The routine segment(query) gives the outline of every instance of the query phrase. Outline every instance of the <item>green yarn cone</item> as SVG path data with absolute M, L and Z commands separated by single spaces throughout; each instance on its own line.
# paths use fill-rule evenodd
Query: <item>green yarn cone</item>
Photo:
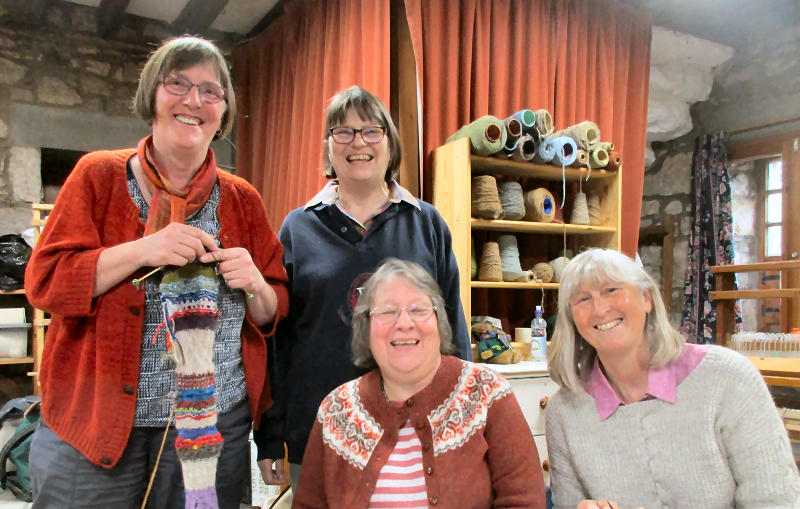
M 478 272 L 478 266 L 476 258 L 476 254 L 474 244 L 474 239 L 471 239 L 471 270 L 470 272 L 472 281 L 476 279 Z
M 500 151 L 506 142 L 507 138 L 507 133 L 502 120 L 490 115 L 486 115 L 464 126 L 446 140 L 446 143 L 450 143 L 458 139 L 469 137 L 471 142 L 472 149 L 472 153 L 483 156 L 487 156 Z

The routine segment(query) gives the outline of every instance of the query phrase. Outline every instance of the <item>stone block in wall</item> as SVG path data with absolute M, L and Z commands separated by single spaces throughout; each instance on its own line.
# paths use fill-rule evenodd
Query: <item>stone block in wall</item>
M 100 78 L 94 76 L 84 75 L 81 78 L 81 82 L 83 89 L 86 93 L 108 97 L 112 92 L 112 88 L 110 84 Z
M 100 76 L 106 76 L 110 73 L 111 64 L 107 62 L 103 62 L 92 60 L 86 61 L 86 70 L 91 73 L 96 74 Z
M 660 204 L 658 200 L 651 200 L 642 202 L 641 217 L 652 215 L 659 213 L 660 208 Z
M 692 228 L 692 219 L 690 216 L 686 216 L 681 219 L 680 227 L 680 231 L 681 235 L 685 236 L 689 236 Z
M 678 214 L 682 212 L 683 206 L 681 202 L 676 200 L 671 202 L 665 207 L 664 212 L 667 214 Z
M 0 138 L 7 138 L 8 134 L 8 129 L 7 125 L 4 121 L 0 120 Z
M 81 97 L 61 79 L 54 77 L 44 77 L 40 80 L 37 91 L 37 94 L 40 101 L 45 103 L 69 106 L 82 103 L 83 101 Z
M 683 289 L 685 285 L 687 258 L 688 259 L 689 244 L 687 240 L 675 242 L 673 253 L 674 266 L 673 269 L 673 289 L 678 288 Z
M 13 201 L 40 202 L 42 190 L 41 171 L 41 154 L 38 148 L 24 147 L 11 147 L 10 152 L 10 159 L 8 169 L 13 192 Z
M 0 235 L 12 233 L 18 234 L 30 228 L 30 224 L 32 217 L 30 206 L 20 206 L 16 207 L 0 207 L 0 215 L 3 219 L 0 223 Z
M 0 84 L 7 85 L 13 85 L 20 81 L 25 74 L 26 68 L 21 65 L 4 58 L 0 58 Z
M 731 176 L 730 183 L 731 193 L 733 197 L 757 197 L 757 188 L 753 173 L 737 172 L 731 171 Z
M 12 48 L 14 47 L 14 43 L 13 39 L 2 34 L 0 34 L 0 46 L 7 48 Z
M 658 172 L 651 175 L 647 175 L 644 181 L 644 185 L 643 196 L 669 196 L 681 194 L 690 194 L 691 176 L 692 154 L 688 153 L 681 153 L 667 158 Z
M 13 88 L 11 94 L 12 100 L 15 102 L 30 102 L 28 103 L 34 102 L 33 94 L 30 90 L 18 88 Z

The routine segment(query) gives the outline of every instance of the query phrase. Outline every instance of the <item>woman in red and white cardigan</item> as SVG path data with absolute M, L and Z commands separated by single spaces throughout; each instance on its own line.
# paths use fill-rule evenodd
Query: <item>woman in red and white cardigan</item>
M 375 370 L 334 390 L 321 404 L 305 454 L 293 508 L 419 508 L 433 506 L 447 508 L 545 508 L 545 490 L 536 447 L 526 421 L 506 379 L 489 368 L 452 357 L 451 331 L 439 286 L 425 270 L 413 263 L 389 258 L 363 287 L 353 315 L 352 347 L 355 364 Z

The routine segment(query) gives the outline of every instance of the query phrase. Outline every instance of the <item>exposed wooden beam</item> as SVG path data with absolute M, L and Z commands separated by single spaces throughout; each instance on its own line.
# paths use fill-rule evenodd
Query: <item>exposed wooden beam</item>
M 284 13 L 284 7 L 288 2 L 288 0 L 279 0 L 250 31 L 246 36 L 246 40 L 252 38 L 264 31 L 267 27 Z
M 172 24 L 176 28 L 184 33 L 192 35 L 198 35 L 207 31 L 223 10 L 229 0 L 189 0 L 177 18 Z
M 122 25 L 126 16 L 126 10 L 131 0 L 101 0 L 98 10 L 98 27 L 100 36 L 105 39 L 111 38 L 118 32 Z

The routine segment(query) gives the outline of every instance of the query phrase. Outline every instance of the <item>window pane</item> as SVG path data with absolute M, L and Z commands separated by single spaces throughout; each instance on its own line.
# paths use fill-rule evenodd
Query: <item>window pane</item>
M 782 222 L 782 193 L 767 194 L 766 203 L 766 223 L 778 223 Z
M 773 226 L 766 229 L 766 256 L 781 256 L 782 254 L 781 226 Z
M 782 160 L 777 160 L 769 163 L 767 169 L 767 175 L 766 190 L 777 190 L 782 188 Z

